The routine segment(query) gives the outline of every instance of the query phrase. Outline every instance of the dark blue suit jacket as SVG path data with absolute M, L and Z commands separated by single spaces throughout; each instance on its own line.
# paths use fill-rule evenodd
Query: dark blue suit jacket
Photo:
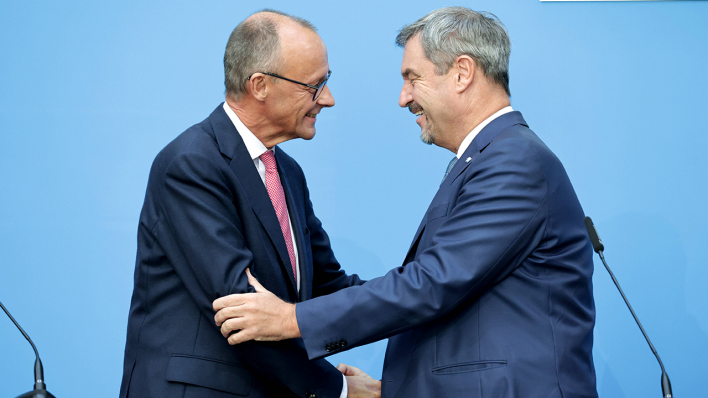
M 591 280 L 593 269 L 592 252 L 583 221 L 584 214 L 562 164 L 529 128 L 519 112 L 511 112 L 495 119 L 481 131 L 461 157 L 439 189 L 421 223 L 403 265 L 372 281 L 328 296 L 296 305 L 298 321 L 310 358 L 319 358 L 342 350 L 335 342 L 347 340 L 346 349 L 390 337 L 383 372 L 383 398 L 469 397 L 510 398 L 597 397 L 592 353 L 593 331 L 595 314 Z
M 309 392 L 319 397 L 339 397 L 344 377 L 324 359 L 309 361 L 301 339 L 266 344 L 251 342 L 231 347 L 215 325 L 212 301 L 227 294 L 248 292 L 246 268 L 269 290 L 286 301 L 296 302 L 327 294 L 361 282 L 356 275 L 348 276 L 342 271 L 331 250 L 328 237 L 314 213 L 302 169 L 294 160 L 277 147 L 275 153 L 297 244 L 301 273 L 301 288 L 298 295 L 280 225 L 266 189 L 238 132 L 220 105 L 207 119 L 184 132 L 162 150 L 153 163 L 139 225 L 135 283 L 129 318 L 121 397 L 303 397 Z

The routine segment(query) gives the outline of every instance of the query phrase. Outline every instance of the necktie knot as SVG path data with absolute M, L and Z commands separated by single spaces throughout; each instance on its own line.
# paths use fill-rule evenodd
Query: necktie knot
M 267 171 L 270 171 L 278 169 L 277 168 L 276 162 L 273 151 L 267 151 L 261 155 L 260 158 L 262 162 L 263 162 L 265 166 Z
M 449 163 L 444 175 L 443 180 L 442 178 L 441 185 L 443 183 L 450 172 L 457 162 L 458 160 L 457 156 L 454 156 Z

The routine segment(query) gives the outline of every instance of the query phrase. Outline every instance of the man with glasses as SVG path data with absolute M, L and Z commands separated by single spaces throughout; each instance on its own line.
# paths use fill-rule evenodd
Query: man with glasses
M 319 112 L 335 103 L 326 84 L 331 74 L 325 45 L 308 21 L 268 9 L 248 17 L 232 32 L 224 55 L 226 99 L 207 119 L 185 131 L 160 152 L 153 163 L 139 225 L 135 283 L 129 318 L 121 397 L 329 397 L 378 396 L 381 383 L 359 372 L 343 374 L 324 359 L 310 361 L 301 340 L 268 343 L 252 342 L 236 347 L 230 346 L 214 324 L 212 301 L 221 296 L 248 291 L 247 269 L 283 301 L 299 302 L 364 282 L 342 271 L 330 248 L 328 237 L 314 213 L 302 169 L 276 145 L 293 138 L 313 139 Z

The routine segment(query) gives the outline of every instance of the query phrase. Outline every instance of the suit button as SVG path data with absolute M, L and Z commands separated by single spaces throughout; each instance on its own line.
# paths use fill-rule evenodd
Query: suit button
M 327 352 L 331 352 L 333 348 L 331 344 L 327 344 L 326 346 L 326 350 Z
M 309 398 L 316 398 L 316 394 L 313 393 L 309 391 L 305 393 L 306 397 Z
M 339 342 L 339 347 L 341 348 L 346 346 L 347 345 L 347 341 L 343 339 Z

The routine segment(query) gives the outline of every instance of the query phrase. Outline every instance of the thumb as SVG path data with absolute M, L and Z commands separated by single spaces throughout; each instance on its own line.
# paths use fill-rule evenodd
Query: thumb
M 254 287 L 256 293 L 265 293 L 270 292 L 262 286 L 255 277 L 254 278 L 250 272 L 250 269 L 247 268 L 246 271 L 248 279 L 249 284 Z
M 348 365 L 341 363 L 337 366 L 337 369 L 345 376 L 356 376 L 364 372 L 361 371 L 361 370 L 353 366 Z

